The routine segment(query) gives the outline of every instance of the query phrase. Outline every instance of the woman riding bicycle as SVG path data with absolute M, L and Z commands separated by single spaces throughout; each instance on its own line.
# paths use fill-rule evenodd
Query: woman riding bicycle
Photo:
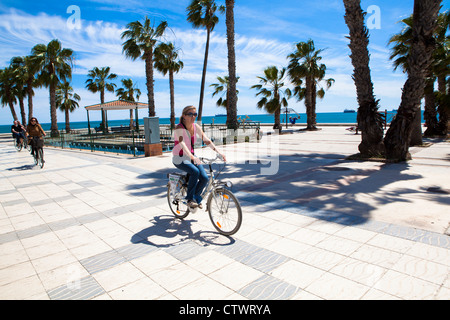
M 35 117 L 32 117 L 26 131 L 27 134 L 29 139 L 29 144 L 31 145 L 32 149 L 31 154 L 35 155 L 34 154 L 36 149 L 40 147 L 43 147 L 43 140 L 42 135 L 44 136 L 46 135 L 44 131 L 40 125 Z
M 199 159 L 194 155 L 194 146 L 199 136 L 205 144 L 215 151 L 226 161 L 225 156 L 217 150 L 215 146 L 209 138 L 208 139 L 199 125 L 194 122 L 197 116 L 196 107 L 192 106 L 186 106 L 183 110 L 180 122 L 175 129 L 173 156 L 172 160 L 175 167 L 189 174 L 189 180 L 186 198 L 189 207 L 194 208 L 198 207 L 202 209 L 201 200 L 202 202 L 201 194 L 208 181 L 208 176 Z

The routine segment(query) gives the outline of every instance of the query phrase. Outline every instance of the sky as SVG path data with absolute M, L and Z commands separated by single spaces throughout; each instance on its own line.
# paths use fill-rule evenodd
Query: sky
M 206 39 L 206 30 L 194 29 L 186 19 L 186 9 L 191 0 L 130 0 L 126 1 L 110 0 L 92 0 L 88 1 L 58 0 L 0 0 L 0 68 L 7 68 L 12 57 L 29 55 L 35 44 L 47 44 L 53 39 L 59 39 L 64 47 L 75 51 L 72 84 L 75 92 L 81 96 L 80 107 L 70 115 L 71 121 L 87 121 L 85 106 L 100 103 L 100 95 L 88 91 L 85 86 L 88 70 L 108 66 L 119 78 L 115 81 L 117 88 L 121 87 L 120 79 L 131 78 L 141 91 L 140 102 L 147 103 L 147 94 L 144 62 L 140 60 L 132 61 L 123 55 L 121 35 L 129 22 L 143 20 L 147 15 L 156 25 L 165 19 L 170 27 L 161 40 L 172 41 L 179 50 L 184 67 L 175 77 L 175 105 L 177 117 L 185 105 L 198 105 Z M 321 62 L 327 66 L 327 78 L 335 78 L 335 83 L 326 93 L 324 99 L 317 101 L 316 112 L 340 112 L 346 109 L 357 109 L 356 90 L 352 77 L 353 69 L 349 55 L 348 29 L 344 20 L 344 6 L 342 0 L 237 0 L 234 8 L 235 20 L 236 72 L 239 77 L 238 115 L 248 115 L 265 113 L 256 107 L 259 98 L 255 96 L 256 92 L 251 86 L 259 83 L 258 77 L 267 66 L 287 67 L 289 54 L 293 52 L 296 43 L 313 39 L 316 49 L 323 49 Z M 395 109 L 400 105 L 401 93 L 406 77 L 400 70 L 394 71 L 389 56 L 388 39 L 403 29 L 400 20 L 412 14 L 414 0 L 362 0 L 361 7 L 367 12 L 366 21 L 370 35 L 369 51 L 371 56 L 370 65 L 376 98 L 380 100 L 380 109 Z M 217 77 L 227 75 L 227 54 L 225 16 L 218 12 L 219 20 L 211 36 L 203 112 L 205 116 L 226 112 L 216 106 L 217 97 L 212 97 L 213 89 L 210 85 L 218 82 Z M 155 100 L 157 116 L 163 118 L 170 117 L 169 78 L 155 71 Z M 47 88 L 35 89 L 34 114 L 41 123 L 50 123 L 49 93 Z M 8 105 L 0 108 L 0 124 L 11 124 L 12 118 Z M 304 102 L 293 97 L 289 101 L 289 107 L 300 113 L 305 113 Z M 108 112 L 108 119 L 127 119 L 128 111 Z M 105 101 L 117 100 L 115 94 L 107 92 Z M 90 112 L 90 120 L 99 120 L 102 115 Z M 442 11 L 450 9 L 450 0 L 444 0 Z M 58 122 L 64 122 L 64 114 L 58 110 Z M 146 116 L 146 111 L 140 111 L 140 118 Z M 225 0 L 216 0 L 219 5 L 224 4 Z M 15 109 L 19 116 L 19 105 Z

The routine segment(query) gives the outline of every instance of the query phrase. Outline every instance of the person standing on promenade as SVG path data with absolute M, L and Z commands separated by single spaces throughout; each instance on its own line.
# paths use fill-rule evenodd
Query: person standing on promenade
M 208 181 L 208 176 L 201 163 L 200 159 L 195 156 L 194 151 L 194 146 L 199 136 L 202 139 L 204 143 L 221 156 L 224 161 L 226 161 L 224 154 L 218 151 L 212 142 L 204 133 L 200 125 L 196 124 L 195 120 L 197 116 L 196 106 L 186 106 L 183 110 L 180 122 L 175 129 L 173 156 L 172 161 L 175 167 L 189 174 L 189 179 L 186 199 L 189 207 L 194 208 L 198 207 L 202 209 L 201 200 L 202 202 L 201 194 Z

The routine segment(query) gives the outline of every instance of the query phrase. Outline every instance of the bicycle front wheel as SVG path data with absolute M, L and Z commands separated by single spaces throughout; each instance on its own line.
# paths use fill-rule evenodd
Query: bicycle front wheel
M 227 189 L 220 188 L 212 191 L 208 199 L 207 204 L 210 218 L 213 225 L 219 233 L 229 236 L 237 232 L 241 226 L 242 220 L 242 211 L 239 202 L 232 192 Z
M 21 151 L 23 146 L 22 143 L 17 143 L 17 140 L 14 140 L 14 145 L 16 149 L 16 150 L 20 152 Z
M 44 157 L 43 150 L 42 148 L 38 148 L 40 149 L 36 151 L 37 153 L 37 165 L 42 169 L 44 165 Z

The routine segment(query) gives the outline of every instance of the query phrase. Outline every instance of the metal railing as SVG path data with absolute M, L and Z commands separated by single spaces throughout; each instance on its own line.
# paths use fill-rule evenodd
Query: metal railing
M 120 132 L 98 133 L 93 130 L 90 132 L 86 129 L 74 130 L 69 133 L 61 130 L 58 137 L 50 137 L 49 133 L 44 143 L 48 146 L 95 151 L 100 151 L 127 154 L 138 156 L 145 154 L 144 150 L 145 138 L 143 131 L 125 130 L 121 130 Z M 250 123 L 246 122 L 245 126 L 241 126 L 236 130 L 227 129 L 226 125 L 203 125 L 203 130 L 208 137 L 217 145 L 229 144 L 231 143 L 256 141 L 260 139 L 260 123 Z M 173 132 L 168 126 L 160 126 L 160 140 L 163 152 L 171 151 L 174 147 Z

